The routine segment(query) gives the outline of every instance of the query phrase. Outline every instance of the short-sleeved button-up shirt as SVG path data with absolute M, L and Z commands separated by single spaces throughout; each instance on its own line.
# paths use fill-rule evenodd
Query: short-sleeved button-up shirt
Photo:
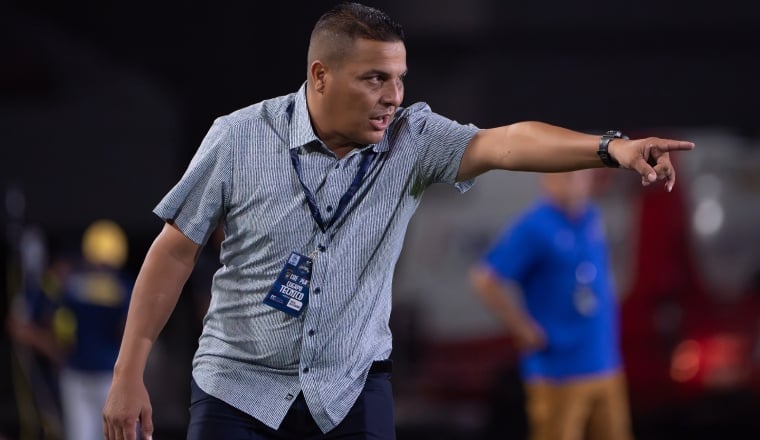
M 426 187 L 437 182 L 453 184 L 464 192 L 473 182 L 455 182 L 462 154 L 478 128 L 441 117 L 422 102 L 399 109 L 380 143 L 357 149 L 340 159 L 324 146 L 312 129 L 306 103 L 305 84 L 295 93 L 261 102 L 216 119 L 179 182 L 168 193 L 153 210 L 160 218 L 173 221 L 188 238 L 203 245 L 219 222 L 223 222 L 225 236 L 220 253 L 221 267 L 213 277 L 211 301 L 193 363 L 193 376 L 200 388 L 276 429 L 282 421 L 296 395 L 301 391 L 317 424 L 325 432 L 336 426 L 346 415 L 362 391 L 371 362 L 389 358 L 391 351 L 390 314 L 393 271 L 402 247 L 406 229 Z M 292 251 L 307 256 L 316 249 L 307 309 L 295 318 L 262 302 Z M 323 233 L 313 218 L 290 156 L 294 148 L 300 157 L 302 181 L 313 194 L 322 217 L 329 219 L 356 175 L 363 154 L 370 150 L 375 153 L 364 179 L 339 219 Z

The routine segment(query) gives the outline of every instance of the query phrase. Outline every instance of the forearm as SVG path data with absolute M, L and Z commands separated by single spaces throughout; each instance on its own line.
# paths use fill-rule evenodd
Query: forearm
M 600 137 L 582 133 L 540 122 L 528 121 L 490 129 L 480 130 L 474 137 L 464 155 L 460 166 L 459 179 L 464 180 L 493 169 L 544 172 L 556 172 L 598 167 L 603 166 L 597 154 Z
M 480 299 L 499 320 L 510 330 L 514 330 L 529 323 L 532 319 L 523 306 L 519 298 L 519 292 L 517 288 L 510 283 L 506 283 L 496 279 L 486 268 L 480 267 L 473 269 L 470 273 L 470 280 L 476 294 Z
M 115 367 L 115 377 L 133 376 L 141 378 L 152 346 L 174 310 L 184 285 L 193 269 L 195 258 L 189 249 L 179 253 L 167 243 L 172 238 L 166 238 L 166 228 L 150 248 L 136 281 L 131 300 L 119 354 Z M 180 233 L 173 230 L 174 234 Z

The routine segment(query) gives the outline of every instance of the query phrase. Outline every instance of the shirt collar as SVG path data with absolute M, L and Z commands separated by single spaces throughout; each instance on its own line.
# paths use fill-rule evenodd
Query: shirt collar
M 313 130 L 310 120 L 306 99 L 306 82 L 304 82 L 296 94 L 295 99 L 292 121 L 289 134 L 289 149 L 297 148 L 319 140 Z

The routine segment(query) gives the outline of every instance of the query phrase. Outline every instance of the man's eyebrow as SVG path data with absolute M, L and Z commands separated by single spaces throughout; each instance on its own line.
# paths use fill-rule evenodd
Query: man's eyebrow
M 377 69 L 371 69 L 365 72 L 364 71 L 364 75 L 377 75 L 386 76 L 386 77 L 393 76 L 388 72 L 383 70 Z M 404 77 L 408 74 L 408 69 L 398 75 L 403 78 Z
M 374 75 L 389 76 L 390 74 L 386 71 L 381 70 L 377 69 L 371 69 L 365 72 L 364 71 L 364 75 Z

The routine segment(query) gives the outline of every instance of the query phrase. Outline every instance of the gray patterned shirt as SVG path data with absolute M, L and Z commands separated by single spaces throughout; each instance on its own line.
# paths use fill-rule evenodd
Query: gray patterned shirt
M 409 222 L 426 187 L 437 182 L 453 184 L 463 193 L 473 182 L 454 183 L 463 152 L 478 128 L 443 118 L 421 102 L 399 110 L 381 142 L 364 148 L 376 151 L 363 182 L 341 216 L 324 234 L 314 221 L 290 158 L 289 149 L 298 149 L 304 183 L 312 191 L 323 217 L 329 218 L 357 172 L 363 149 L 356 149 L 340 160 L 318 140 L 310 123 L 303 84 L 298 92 L 257 103 L 215 120 L 183 176 L 153 211 L 162 219 L 172 220 L 189 239 L 204 245 L 219 221 L 223 222 L 225 235 L 220 256 L 222 265 L 213 278 L 211 301 L 193 363 L 193 376 L 200 388 L 276 429 L 282 421 L 296 395 L 302 391 L 315 421 L 325 433 L 337 425 L 346 415 L 363 388 L 371 362 L 390 357 L 391 280 Z M 294 317 L 263 304 L 264 298 L 292 251 L 308 256 L 316 248 L 324 249 L 315 256 L 308 305 L 300 317 Z

